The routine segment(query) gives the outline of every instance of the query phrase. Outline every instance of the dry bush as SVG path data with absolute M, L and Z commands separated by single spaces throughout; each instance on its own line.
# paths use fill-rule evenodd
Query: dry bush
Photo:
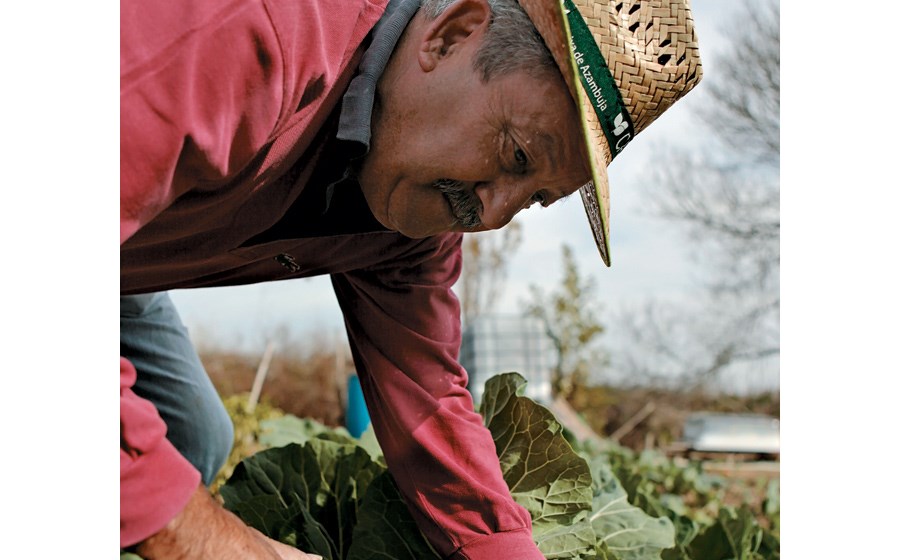
M 344 369 L 339 371 L 334 351 L 326 349 L 316 349 L 303 356 L 286 356 L 273 358 L 271 369 L 261 393 L 274 405 L 287 412 L 303 418 L 310 418 L 329 426 L 344 425 L 344 396 L 346 392 L 348 371 Z
M 323 337 L 307 336 L 298 341 L 283 329 L 274 341 L 275 347 L 260 394 L 261 399 L 286 412 L 302 418 L 310 418 L 329 426 L 343 425 L 347 379 L 354 366 L 348 359 L 349 349 L 339 346 Z M 225 398 L 235 394 L 250 392 L 263 356 L 241 354 L 205 346 L 199 355 L 221 397 Z
M 200 351 L 200 357 L 207 372 L 217 390 L 222 398 L 241 393 L 250 393 L 256 369 L 260 360 L 260 356 L 253 356 L 220 350 L 205 349 Z

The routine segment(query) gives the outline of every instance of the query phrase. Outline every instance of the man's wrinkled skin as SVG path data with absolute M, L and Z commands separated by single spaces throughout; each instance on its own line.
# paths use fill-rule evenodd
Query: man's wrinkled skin
M 360 184 L 372 212 L 382 225 L 414 239 L 451 231 L 480 231 L 504 227 L 518 211 L 536 203 L 546 206 L 572 193 L 591 179 L 577 110 L 559 71 L 517 72 L 496 76 L 485 83 L 471 63 L 484 37 L 490 15 L 486 0 L 464 0 L 448 7 L 440 16 L 428 22 L 420 11 L 411 21 L 378 84 L 371 149 L 359 172 Z M 477 201 L 478 221 L 462 222 L 440 187 L 452 182 Z
M 141 543 L 137 550 L 138 554 L 146 560 L 162 559 L 169 560 L 196 560 L 200 559 L 221 560 L 322 560 L 322 556 L 307 554 L 295 548 L 270 539 L 255 529 L 246 525 L 236 516 L 219 505 L 201 485 L 194 493 L 186 507 L 163 529 Z

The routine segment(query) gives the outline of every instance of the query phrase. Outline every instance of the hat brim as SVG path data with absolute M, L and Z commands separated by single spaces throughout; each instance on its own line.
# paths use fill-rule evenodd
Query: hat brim
M 535 26 L 555 60 L 578 108 L 580 122 L 585 141 L 585 151 L 588 156 L 592 180 L 581 188 L 580 192 L 590 226 L 602 260 L 609 267 L 611 263 L 609 249 L 609 184 L 607 168 L 612 159 L 610 149 L 590 100 L 581 87 L 576 62 L 569 46 L 572 39 L 562 0 L 519 0 L 520 4 Z

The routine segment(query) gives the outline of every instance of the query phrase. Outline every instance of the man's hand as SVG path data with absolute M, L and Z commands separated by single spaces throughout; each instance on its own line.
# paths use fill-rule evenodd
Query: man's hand
M 321 556 L 308 554 L 297 549 L 266 537 L 258 531 L 246 525 L 236 516 L 216 503 L 202 484 L 194 493 L 186 507 L 164 528 L 141 543 L 136 552 L 146 560 L 321 560 Z

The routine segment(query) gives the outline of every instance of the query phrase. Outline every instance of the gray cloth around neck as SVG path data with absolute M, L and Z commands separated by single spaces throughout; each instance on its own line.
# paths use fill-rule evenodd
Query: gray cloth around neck
M 337 135 L 338 139 L 360 142 L 364 147 L 367 154 L 370 145 L 372 112 L 374 103 L 376 86 L 399 39 L 408 24 L 420 6 L 420 0 L 391 0 L 382 16 L 373 28 L 371 44 L 362 56 L 358 75 L 352 79 L 343 100 Z

